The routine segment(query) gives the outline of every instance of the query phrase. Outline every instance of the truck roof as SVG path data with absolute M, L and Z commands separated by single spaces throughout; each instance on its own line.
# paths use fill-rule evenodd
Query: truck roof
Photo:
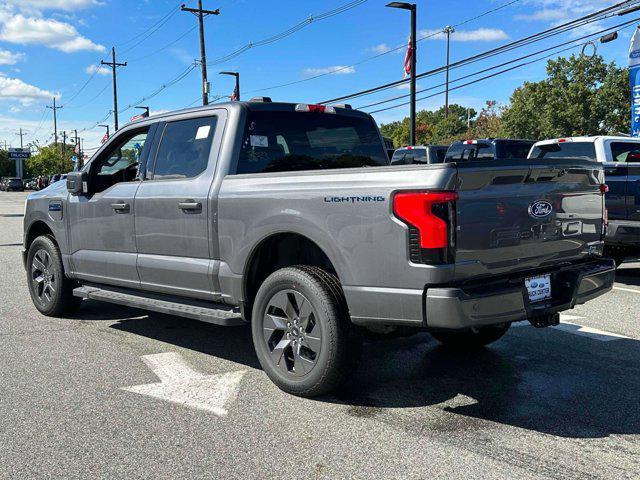
M 233 101 L 210 104 L 211 105 L 193 107 L 157 114 L 127 123 L 126 125 L 135 124 L 142 124 L 147 121 L 156 121 L 187 113 L 213 110 L 222 108 L 229 109 L 245 109 L 253 111 L 268 111 L 295 112 L 298 105 L 317 105 L 310 102 L 301 102 L 297 103 L 285 102 L 274 102 L 266 100 L 252 100 L 246 101 Z M 362 117 L 370 117 L 368 113 L 353 109 L 347 105 L 335 105 L 330 107 L 334 109 L 337 114 Z M 323 105 L 319 107 L 330 108 Z
M 536 142 L 535 146 L 544 145 L 549 145 L 557 143 L 570 142 L 595 143 L 600 140 L 612 140 L 632 142 L 640 142 L 640 138 L 635 137 L 617 136 L 610 136 L 600 135 L 598 136 L 587 136 L 565 137 L 544 140 Z

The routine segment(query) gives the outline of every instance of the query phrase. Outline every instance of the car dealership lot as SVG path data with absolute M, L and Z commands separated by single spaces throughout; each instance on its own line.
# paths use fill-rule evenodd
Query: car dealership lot
M 249 328 L 227 328 L 106 304 L 87 302 L 74 318 L 56 319 L 41 316 L 31 304 L 21 263 L 22 215 L 25 194 L 0 192 L 0 406 L 0 477 L 279 478 L 627 478 L 637 476 L 640 462 L 640 336 L 637 317 L 640 305 L 640 263 L 624 265 L 612 292 L 568 313 L 559 328 L 537 330 L 524 324 L 513 327 L 504 339 L 479 353 L 458 353 L 445 350 L 426 334 L 405 339 L 365 344 L 361 366 L 347 386 L 336 395 L 308 401 L 282 393 L 264 376 L 254 355 Z

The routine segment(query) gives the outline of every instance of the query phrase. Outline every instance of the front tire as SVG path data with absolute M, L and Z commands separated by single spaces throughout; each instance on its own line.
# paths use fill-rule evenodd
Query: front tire
M 73 288 L 76 286 L 74 282 L 66 277 L 59 249 L 57 245 L 50 236 L 38 236 L 29 247 L 27 258 L 27 276 L 29 291 L 33 302 L 37 310 L 47 316 L 61 316 L 73 313 L 79 308 L 82 299 L 73 296 Z
M 502 324 L 494 325 L 458 332 L 454 331 L 450 332 L 432 332 L 432 336 L 441 343 L 448 347 L 463 350 L 471 350 L 480 348 L 492 343 L 502 338 L 507 332 L 511 325 L 509 322 Z
M 252 317 L 252 329 L 253 341 L 260 364 L 271 380 L 283 391 L 302 397 L 313 397 L 330 392 L 342 383 L 355 366 L 356 355 L 359 350 L 359 340 L 351 325 L 343 293 L 336 278 L 318 267 L 287 267 L 277 271 L 268 277 L 261 286 L 255 298 Z

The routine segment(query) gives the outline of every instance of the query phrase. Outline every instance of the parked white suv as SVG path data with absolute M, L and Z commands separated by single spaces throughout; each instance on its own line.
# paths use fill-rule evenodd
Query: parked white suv
M 565 158 L 569 157 L 594 160 L 605 165 L 605 181 L 609 188 L 606 198 L 606 203 L 609 219 L 605 250 L 607 255 L 615 259 L 619 266 L 627 257 L 640 255 L 640 138 L 613 136 L 592 136 L 555 139 L 538 142 L 533 146 L 529 154 L 529 158 Z

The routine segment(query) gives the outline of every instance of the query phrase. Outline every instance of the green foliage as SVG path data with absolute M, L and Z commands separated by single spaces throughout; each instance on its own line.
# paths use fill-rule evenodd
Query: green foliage
M 615 134 L 621 132 L 628 132 L 630 128 L 630 99 L 627 69 L 617 67 L 614 63 L 607 64 L 601 56 L 590 58 L 575 55 L 568 58 L 560 58 L 548 62 L 546 79 L 539 82 L 527 82 L 513 93 L 510 106 L 503 114 L 505 133 L 512 137 L 539 139 L 566 136 Z
M 450 105 L 450 117 L 445 119 L 443 107 L 434 112 L 424 110 L 417 113 L 417 144 L 447 144 L 460 139 L 502 137 L 523 138 L 536 140 L 579 135 L 609 135 L 630 132 L 630 95 L 627 69 L 618 67 L 615 63 L 606 63 L 601 56 L 590 57 L 572 56 L 549 61 L 547 65 L 547 78 L 538 82 L 527 82 L 512 93 L 509 107 L 500 107 L 493 101 L 488 101 L 487 106 L 478 114 L 472 109 L 470 128 L 467 128 L 467 109 L 459 105 Z M 380 126 L 383 134 L 392 139 L 397 147 L 409 144 L 409 118 Z
M 0 150 L 0 177 L 11 177 L 15 176 L 15 161 L 8 159 L 8 152 L 5 150 Z
M 61 150 L 61 144 L 56 145 L 52 144 L 40 148 L 37 154 L 31 156 L 31 158 L 25 162 L 25 178 L 30 178 L 42 175 L 49 175 L 61 173 L 66 173 L 73 170 L 73 162 L 70 160 L 73 155 L 73 145 L 67 145 L 65 149 L 65 157 L 63 161 Z
M 449 117 L 445 119 L 445 109 L 442 107 L 435 111 L 423 110 L 416 113 L 416 144 L 446 144 L 458 139 L 467 131 L 467 108 L 455 104 L 449 106 Z M 402 119 L 404 120 L 381 125 L 381 130 L 383 135 L 392 139 L 396 147 L 408 145 L 410 137 L 409 132 L 409 118 Z M 478 113 L 471 108 L 470 115 L 473 118 Z

